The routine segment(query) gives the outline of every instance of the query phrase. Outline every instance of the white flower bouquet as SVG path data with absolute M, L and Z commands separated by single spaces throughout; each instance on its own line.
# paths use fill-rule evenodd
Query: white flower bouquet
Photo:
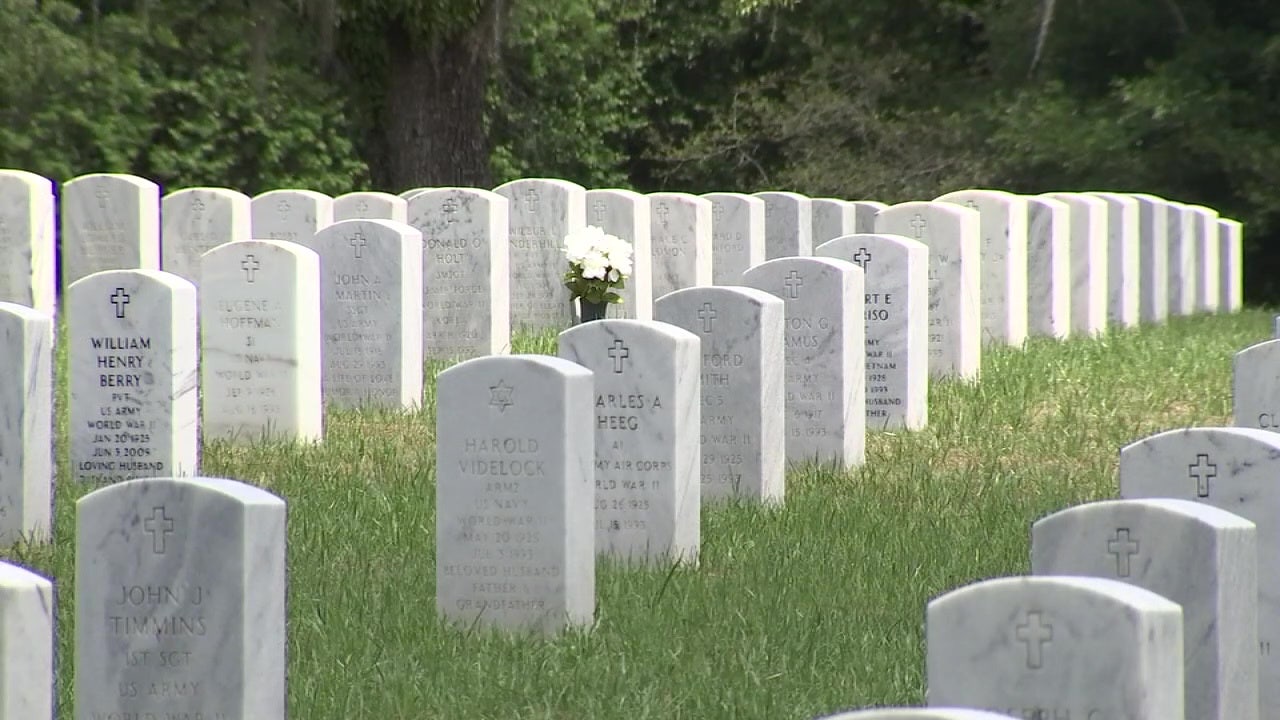
M 632 271 L 632 245 L 625 240 L 605 233 L 601 227 L 588 226 L 565 237 L 563 251 L 569 263 L 569 268 L 564 277 L 564 285 L 569 288 L 574 298 L 580 298 L 582 302 L 595 304 L 622 303 L 622 298 L 617 291 L 623 289 Z

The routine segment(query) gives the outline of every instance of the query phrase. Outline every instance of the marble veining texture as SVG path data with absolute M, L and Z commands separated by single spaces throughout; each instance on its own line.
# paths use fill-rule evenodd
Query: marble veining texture
M 806 257 L 770 260 L 744 273 L 743 285 L 769 292 L 785 301 L 786 456 L 789 463 L 813 462 L 847 468 L 863 463 L 866 422 L 864 292 L 863 272 L 857 265 L 833 258 Z
M 656 319 L 685 329 L 699 338 L 701 347 L 701 497 L 703 501 L 738 497 L 781 505 L 785 492 L 785 456 L 777 450 L 785 444 L 784 331 L 785 303 L 774 295 L 752 288 L 727 286 L 690 288 L 662 296 L 655 305 Z
M 51 537 L 52 488 L 54 476 L 52 429 L 53 377 L 53 321 L 51 317 L 34 309 L 12 303 L 0 302 L 0 364 L 5 370 L 0 376 L 0 545 L 8 546 L 23 537 L 42 541 Z
M 76 502 L 75 719 L 94 720 L 104 717 L 283 718 L 285 713 L 286 629 L 286 509 L 284 501 L 269 492 L 232 480 L 200 477 L 187 479 L 155 478 L 128 481 L 97 490 Z
M 652 229 L 649 196 L 623 189 L 597 189 L 586 191 L 587 225 L 594 226 L 631 243 L 633 250 L 633 272 L 621 292 L 623 302 L 610 305 L 607 311 L 608 318 L 648 320 L 653 319 L 653 270 Z
M 1233 313 L 1242 310 L 1243 234 L 1243 224 L 1233 219 L 1222 218 L 1218 221 L 1221 252 L 1219 286 L 1220 294 L 1219 311 Z
M 1280 488 L 1274 481 L 1280 471 L 1280 435 L 1255 428 L 1191 428 L 1160 433 L 1127 445 L 1120 451 L 1119 472 L 1120 496 L 1126 499 L 1162 497 L 1196 501 L 1231 512 L 1256 524 L 1260 548 L 1258 564 L 1259 610 L 1258 616 L 1260 705 L 1264 712 L 1280 703 L 1280 653 L 1270 650 L 1280 646 L 1280 556 L 1266 549 L 1280 527 Z
M 702 196 L 712 202 L 712 257 L 713 269 L 712 278 L 715 285 L 739 285 L 743 271 L 765 261 L 765 202 L 759 198 L 741 193 L 710 193 Z
M 811 200 L 812 216 L 812 244 L 815 249 L 820 245 L 831 240 L 858 232 L 855 228 L 856 224 L 856 209 L 852 202 L 835 198 L 816 198 Z
M 424 247 L 422 268 L 423 358 L 433 360 L 452 360 L 508 353 L 510 349 L 510 296 L 508 200 L 488 190 L 465 188 L 442 188 L 418 193 L 409 201 L 409 224 L 421 232 Z
M 1139 298 L 1140 320 L 1145 323 L 1163 323 L 1167 317 L 1169 310 L 1169 261 L 1168 212 L 1165 200 L 1156 196 L 1147 194 L 1131 194 L 1139 204 L 1138 234 L 1140 267 Z
M 517 631 L 536 630 L 552 635 L 570 626 L 590 626 L 595 608 L 595 436 L 593 431 L 593 375 L 587 369 L 557 357 L 527 355 L 475 358 L 450 368 L 437 376 L 437 494 L 436 601 L 438 612 L 461 627 L 482 626 Z
M 1190 315 L 1195 311 L 1196 285 L 1197 275 L 1195 251 L 1195 227 L 1193 215 L 1184 204 L 1168 200 L 1166 207 L 1167 211 L 1168 243 L 1168 291 L 1169 313 L 1176 315 Z
M 578 325 L 559 334 L 559 356 L 594 372 L 595 480 L 596 489 L 595 552 L 626 562 L 664 564 L 677 560 L 696 565 L 700 543 L 700 488 L 701 370 L 699 338 L 685 330 L 659 321 L 603 320 Z
M 334 202 L 330 196 L 315 191 L 302 189 L 277 189 L 254 196 L 251 201 L 251 238 L 262 240 L 280 240 L 309 245 L 316 233 L 334 222 Z
M 196 288 L 191 283 L 175 275 L 153 270 L 119 270 L 96 273 L 74 283 L 67 292 L 70 458 L 75 477 L 82 482 L 113 483 L 137 477 L 196 475 L 198 462 L 197 370 L 198 364 Z
M 569 289 L 563 285 L 563 277 L 569 266 L 562 252 L 565 236 L 586 226 L 585 188 L 565 180 L 528 178 L 507 182 L 494 190 L 509 200 L 510 327 L 513 331 L 523 328 L 533 330 L 562 329 L 575 320 Z
M 383 220 L 349 220 L 333 224 L 318 232 L 308 246 L 319 255 L 321 271 L 320 286 L 323 353 L 322 364 L 322 391 L 325 404 L 351 408 L 367 406 L 408 409 L 420 407 L 423 392 L 422 351 L 423 244 L 421 232 L 409 225 Z
M 689 287 L 712 285 L 712 202 L 703 198 L 683 193 L 653 193 L 649 195 L 652 263 L 652 291 L 655 298 Z
M 320 267 L 318 254 L 304 246 L 283 241 L 250 240 L 221 246 L 206 253 L 200 267 L 204 290 L 199 293 L 201 324 L 202 436 L 251 443 L 267 436 L 286 441 L 319 441 L 323 435 L 322 376 L 321 371 Z
M 1191 204 L 1186 210 L 1192 215 L 1192 225 L 1194 236 L 1194 253 L 1196 272 L 1196 294 L 1195 309 L 1200 312 L 1216 313 L 1219 309 L 1220 297 L 1220 280 L 1221 250 L 1219 232 L 1219 213 L 1211 208 Z
M 1028 335 L 1065 339 L 1070 333 L 1070 209 L 1065 203 L 1045 197 L 1031 196 L 1026 198 L 1028 210 Z
M 64 184 L 60 190 L 61 214 L 61 253 L 62 283 L 64 287 L 84 277 L 100 271 L 124 269 L 158 270 L 160 266 L 159 247 L 159 187 L 153 182 L 136 176 L 120 174 L 92 174 L 78 177 Z
M 1120 327 L 1130 328 L 1139 325 L 1140 315 L 1139 301 L 1141 277 L 1140 266 L 1139 217 L 1140 213 L 1138 202 L 1134 197 L 1122 193 L 1092 192 L 1088 195 L 1102 199 L 1107 204 L 1108 232 L 1108 321 Z
M 854 263 L 863 269 L 866 358 L 866 426 L 868 430 L 922 429 L 927 423 L 928 357 L 928 247 L 922 243 L 902 236 L 885 234 L 853 234 L 832 240 L 815 248 L 815 256 L 831 257 Z
M 1063 575 L 1109 578 L 1144 588 L 1181 605 L 1183 612 L 1186 717 L 1207 720 L 1258 719 L 1257 534 L 1254 524 L 1232 513 L 1199 503 L 1175 499 L 1105 500 L 1068 508 L 1036 521 L 1032 528 L 1031 568 L 1034 575 Z
M 1027 333 L 1027 210 L 1024 198 L 1004 191 L 988 190 L 964 190 L 946 194 L 934 200 L 973 208 L 979 212 L 982 239 L 980 248 L 981 266 L 980 300 L 983 342 L 1019 346 L 1025 341 Z
M 1123 718 L 1127 720 L 1168 720 L 1184 717 L 1182 612 L 1178 605 L 1150 591 L 1113 580 L 1093 577 L 1003 577 L 958 588 L 930 602 L 926 611 L 926 697 L 929 705 L 991 709 L 1020 717 Z
M 1069 205 L 1071 216 L 1071 324 L 1072 332 L 1084 335 L 1097 335 L 1105 332 L 1107 320 L 1109 240 L 1108 233 L 1107 204 L 1102 199 L 1081 193 L 1049 193 L 1044 196 L 1059 200 Z
M 810 198 L 797 193 L 787 192 L 760 192 L 753 195 L 765 202 L 765 259 L 769 260 L 785 257 L 797 257 L 810 256 L 812 252 L 812 207 Z
M 408 223 L 407 199 L 393 194 L 375 191 L 361 191 L 348 193 L 335 197 L 333 205 L 333 222 L 355 219 L 381 219 L 404 223 Z
M 892 206 L 877 214 L 876 233 L 904 236 L 924 243 L 929 249 L 928 329 L 929 371 L 932 378 L 954 378 L 972 381 L 978 380 L 981 366 L 980 253 L 980 216 L 978 211 L 949 203 L 915 201 Z
M 161 213 L 163 225 L 161 237 L 161 268 L 165 271 L 179 276 L 200 287 L 200 258 L 206 252 L 225 243 L 244 241 L 251 239 L 251 199 L 242 193 L 224 188 L 188 188 L 165 195 L 161 200 Z
M 55 271 L 55 208 L 51 180 L 25 171 L 0 169 L 0 260 L 0 302 L 11 302 L 34 308 L 52 316 L 56 312 L 57 290 Z
M 54 588 L 51 581 L 24 568 L 5 562 L 0 563 L 0 658 L 5 658 L 0 664 L 0 720 L 41 720 L 54 717 L 54 641 L 55 603 Z

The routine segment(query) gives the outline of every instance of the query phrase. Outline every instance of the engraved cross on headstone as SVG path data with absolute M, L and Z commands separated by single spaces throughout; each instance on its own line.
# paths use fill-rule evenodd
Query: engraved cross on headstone
M 349 238 L 349 244 L 353 249 L 355 258 L 363 258 L 363 250 L 367 245 L 367 240 L 362 232 L 357 232 L 353 237 Z
M 790 298 L 794 299 L 798 297 L 799 289 L 804 283 L 797 270 L 791 270 L 788 275 L 784 280 L 784 285 L 788 289 Z
M 1131 556 L 1139 554 L 1139 542 L 1130 538 L 1130 530 L 1126 528 L 1117 528 L 1114 537 L 1108 540 L 1107 545 L 1108 554 L 1115 556 L 1116 562 L 1116 572 L 1118 577 L 1129 577 L 1131 572 Z
M 655 212 L 659 217 L 664 227 L 668 226 L 668 220 L 670 213 L 670 207 L 664 202 L 659 204 Z
M 121 319 L 125 318 L 125 306 L 130 303 L 130 297 L 123 287 L 116 287 L 110 298 L 110 302 L 115 306 L 115 317 Z
M 536 189 L 532 188 L 527 190 L 525 198 L 527 212 L 536 212 L 540 198 L 540 197 Z
M 718 313 L 714 308 L 711 302 L 704 302 L 698 313 L 698 318 L 703 320 L 703 332 L 708 333 L 712 332 L 712 324 Z
M 357 202 L 357 212 L 362 216 L 367 215 L 369 210 L 369 205 L 367 200 L 362 199 Z
M 281 198 L 278 203 L 276 207 L 277 211 L 280 215 L 284 215 L 288 214 L 291 210 L 291 205 L 287 199 Z
M 607 207 L 602 201 L 598 200 L 593 203 L 592 208 L 595 218 L 595 223 L 603 223 Z
M 920 240 L 923 236 L 923 231 L 927 226 L 927 222 L 921 214 L 916 214 L 910 221 L 911 226 L 915 232 L 915 239 Z
M 1043 664 L 1044 645 L 1052 641 L 1053 637 L 1053 629 L 1051 624 L 1043 623 L 1041 612 L 1029 612 L 1025 622 L 1016 626 L 1015 631 L 1015 637 L 1020 641 L 1026 644 L 1027 652 L 1027 668 L 1032 669 L 1040 669 Z
M 872 255 L 867 248 L 863 247 L 856 252 L 852 258 L 853 262 L 857 264 L 865 270 L 868 263 L 872 260 Z
M 629 357 L 629 350 L 621 339 L 615 339 L 612 346 L 608 350 L 608 356 L 614 360 L 614 372 L 620 374 L 623 372 L 624 360 Z
M 99 187 L 95 192 L 95 196 L 97 199 L 99 208 L 103 209 L 107 209 L 107 201 L 109 197 L 109 194 L 105 188 Z
M 713 222 L 718 223 L 722 220 L 725 212 L 724 205 L 720 202 L 713 202 L 712 214 L 713 212 Z
M 446 218 L 446 225 L 458 222 L 456 215 L 459 209 L 459 202 L 454 198 L 451 197 L 444 200 L 441 206 Z
M 255 283 L 255 271 L 260 268 L 260 261 L 252 254 L 247 254 L 242 261 L 241 266 L 245 273 L 247 283 Z
M 196 196 L 191 204 L 192 215 L 201 215 L 206 208 L 206 205 L 200 197 Z
M 1195 463 L 1189 465 L 1189 477 L 1197 481 L 1197 497 L 1206 498 L 1210 496 L 1210 480 L 1216 478 L 1217 465 L 1210 462 L 1209 454 L 1197 454 Z
M 152 536 L 154 554 L 161 554 L 165 553 L 167 535 L 174 532 L 174 520 L 166 517 L 164 506 L 153 507 L 152 515 L 144 521 L 144 530 Z
M 512 395 L 514 388 L 505 385 L 504 381 L 500 379 L 497 385 L 489 387 L 491 394 L 489 405 L 497 409 L 500 413 L 504 413 L 506 408 L 513 405 Z

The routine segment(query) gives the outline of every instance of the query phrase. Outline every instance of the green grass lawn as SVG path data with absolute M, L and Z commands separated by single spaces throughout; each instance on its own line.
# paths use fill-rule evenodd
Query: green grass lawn
M 289 715 L 300 720 L 520 718 L 666 718 L 802 720 L 852 707 L 923 702 L 923 611 L 929 598 L 978 579 L 1028 572 L 1029 523 L 1069 504 L 1116 496 L 1116 460 L 1120 446 L 1163 429 L 1229 423 L 1232 353 L 1270 336 L 1272 313 L 1256 310 L 1229 317 L 1179 318 L 1164 326 L 1066 342 L 1032 340 L 1024 351 L 986 351 L 980 384 L 938 383 L 931 387 L 928 430 L 868 434 L 866 466 L 844 475 L 806 467 L 790 471 L 785 508 L 767 509 L 744 504 L 703 506 L 701 567 L 640 570 L 599 566 L 595 627 L 550 641 L 459 631 L 440 625 L 434 609 L 434 381 L 428 381 L 426 410 L 413 415 L 331 412 L 324 444 L 313 447 L 205 445 L 202 474 L 240 479 L 282 495 L 289 504 Z M 72 718 L 74 501 L 89 489 L 59 482 L 53 545 L 11 548 L 5 557 L 57 579 L 60 718 Z M 554 352 L 554 337 L 520 340 L 517 352 Z M 65 437 L 65 402 L 60 402 L 59 437 Z

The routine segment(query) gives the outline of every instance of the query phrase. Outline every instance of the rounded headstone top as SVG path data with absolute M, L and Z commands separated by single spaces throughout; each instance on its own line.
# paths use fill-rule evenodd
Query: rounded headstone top
M 1013 720 L 1011 716 L 981 710 L 958 708 L 877 708 L 863 710 L 851 711 L 821 718 L 816 720 Z

